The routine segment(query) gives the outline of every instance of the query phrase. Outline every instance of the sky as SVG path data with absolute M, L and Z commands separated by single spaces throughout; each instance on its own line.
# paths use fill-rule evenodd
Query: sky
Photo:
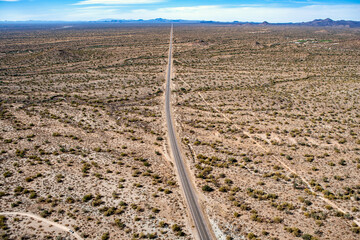
M 145 20 L 157 18 L 195 20 L 231 21 L 274 22 L 299 22 L 330 18 L 334 20 L 355 20 L 360 21 L 360 0 L 346 0 L 344 1 L 334 0 L 267 0 L 263 1 L 239 0 L 0 0 L 0 21 L 17 21 L 36 20 L 59 21 L 92 21 L 102 19 L 143 19 Z

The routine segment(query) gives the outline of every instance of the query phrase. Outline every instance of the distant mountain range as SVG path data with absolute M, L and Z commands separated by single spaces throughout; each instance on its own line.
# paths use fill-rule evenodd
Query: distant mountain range
M 312 21 L 309 22 L 295 23 L 292 25 L 310 26 L 337 26 L 354 28 L 356 27 L 360 27 L 360 21 L 341 20 L 335 21 L 329 18 L 325 18 L 327 19 L 316 19 Z
M 138 19 L 140 20 L 129 20 L 107 19 L 102 19 L 95 22 L 109 22 L 132 23 L 139 22 L 148 23 L 197 23 L 220 24 L 226 24 L 249 25 L 283 25 L 306 26 L 317 26 L 321 27 L 325 26 L 334 27 L 346 27 L 353 28 L 360 27 L 360 21 L 343 20 L 339 20 L 335 21 L 329 18 L 323 19 L 316 19 L 312 21 L 307 22 L 295 23 L 290 22 L 288 23 L 271 23 L 265 22 L 241 22 L 237 21 L 229 22 L 209 21 L 193 20 L 181 20 L 183 19 L 176 20 L 172 20 L 160 18 L 155 19 L 147 20 Z
M 95 21 L 72 21 L 72 23 L 146 23 L 151 24 L 155 23 L 159 24 L 164 23 L 173 23 L 194 24 L 198 23 L 209 24 L 223 24 L 246 25 L 269 25 L 292 26 L 303 26 L 326 27 L 337 27 L 356 28 L 360 28 L 360 21 L 344 20 L 337 20 L 335 21 L 329 18 L 323 19 L 316 19 L 312 21 L 307 22 L 293 23 L 292 22 L 286 23 L 270 23 L 265 21 L 263 22 L 241 22 L 237 21 L 229 22 L 211 21 L 191 20 L 181 20 L 183 19 L 174 20 L 159 18 L 154 19 L 146 20 L 141 19 L 137 20 L 112 19 L 102 19 Z M 0 23 L 7 23 L 11 24 L 22 23 L 71 23 L 68 21 L 35 21 L 31 20 L 29 21 L 0 21 Z

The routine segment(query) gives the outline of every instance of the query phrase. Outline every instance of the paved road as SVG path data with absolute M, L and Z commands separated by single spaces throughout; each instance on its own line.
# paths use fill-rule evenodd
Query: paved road
M 79 240 L 83 240 L 77 233 L 72 231 L 71 229 L 67 227 L 57 223 L 41 217 L 33 214 L 32 213 L 22 212 L 0 212 L 0 215 L 13 215 L 24 216 L 32 218 L 36 220 L 38 220 L 53 226 L 70 234 Z
M 171 93 L 170 84 L 171 80 L 172 60 L 172 53 L 173 31 L 173 26 L 171 26 L 170 39 L 167 74 L 167 78 L 165 98 L 165 105 L 166 119 L 170 144 L 173 156 L 184 193 L 193 219 L 199 236 L 200 240 L 211 240 L 212 238 L 208 227 L 196 197 L 196 195 L 193 189 L 188 176 L 181 156 L 176 138 L 173 121 L 172 120 L 170 98 Z

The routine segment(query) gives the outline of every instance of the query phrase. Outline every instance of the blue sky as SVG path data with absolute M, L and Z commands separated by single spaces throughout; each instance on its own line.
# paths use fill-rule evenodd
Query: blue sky
M 150 19 L 157 18 L 199 20 L 232 21 L 253 21 L 260 22 L 264 21 L 273 22 L 294 22 L 309 21 L 318 18 L 331 18 L 335 20 L 343 19 L 360 21 L 360 0 L 347 0 L 343 1 L 335 0 L 282 0 L 278 1 L 274 0 L 257 1 L 231 0 L 164 0 L 0 0 L 0 20 L 18 21 L 29 20 L 63 20 L 67 21 L 80 20 L 93 20 L 113 18 L 116 19 Z

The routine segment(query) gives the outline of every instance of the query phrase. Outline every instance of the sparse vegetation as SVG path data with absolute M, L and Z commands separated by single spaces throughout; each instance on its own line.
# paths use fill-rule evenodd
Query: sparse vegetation
M 358 29 L 286 27 L 282 26 L 202 25 L 180 25 L 175 26 L 173 96 L 174 117 L 183 153 L 201 200 L 216 227 L 224 233 L 224 238 L 275 239 L 359 239 L 359 226 L 351 224 L 359 217 L 359 130 L 359 57 Z M 69 225 L 85 239 L 193 239 L 192 232 L 186 219 L 186 206 L 182 198 L 173 163 L 168 161 L 168 145 L 163 112 L 164 79 L 167 57 L 169 26 L 132 26 L 120 23 L 103 26 L 83 25 L 61 29 L 45 26 L 34 29 L 3 29 L 0 38 L 0 116 L 1 126 L 0 143 L 1 163 L 0 206 L 3 211 L 28 211 L 59 223 Z M 52 229 L 38 228 L 37 223 L 21 217 L 0 216 L 0 225 L 7 238 L 31 232 L 31 239 L 57 238 Z M 334 204 L 323 202 L 323 197 Z
M 73 223 L 75 231 L 85 239 L 131 239 L 135 232 L 149 239 L 161 238 L 178 239 L 180 234 L 158 226 L 158 218 L 163 220 L 170 226 L 176 223 L 185 227 L 185 206 L 182 201 L 178 182 L 172 167 L 166 167 L 169 161 L 163 155 L 166 132 L 163 122 L 163 98 L 164 69 L 167 59 L 166 52 L 168 48 L 168 26 L 102 26 L 80 25 L 75 28 L 58 28 L 57 24 L 40 26 L 35 24 L 26 29 L 1 29 L 0 48 L 0 110 L 1 126 L 0 143 L 2 184 L 0 184 L 1 211 L 20 211 L 31 212 L 62 224 Z M 9 238 L 19 237 L 28 232 L 35 235 L 30 239 L 65 238 L 65 233 L 59 236 L 52 229 L 41 228 L 34 221 L 29 228 L 28 219 L 20 218 L 20 222 L 14 222 L 12 217 L 8 217 L 8 229 L 6 233 Z M 192 237 L 189 229 L 182 227 L 181 234 Z M 136 204 L 136 209 L 129 208 L 130 204 Z M 156 193 L 159 187 L 164 188 L 162 192 Z M 134 222 L 134 215 L 140 220 Z
M 351 216 L 360 219 L 358 213 L 351 208 L 357 205 L 357 191 L 354 185 L 359 179 L 357 172 L 357 157 L 359 127 L 357 111 L 360 107 L 358 99 L 360 87 L 354 66 L 358 64 L 357 56 L 359 52 L 350 38 L 358 35 L 356 31 L 310 28 L 271 27 L 265 26 L 257 28 L 241 26 L 196 28 L 196 37 L 189 28 L 175 28 L 176 44 L 177 48 L 174 53 L 176 93 L 178 103 L 175 108 L 182 126 L 180 136 L 189 147 L 184 147 L 188 156 L 195 156 L 191 166 L 196 177 L 196 183 L 203 191 L 214 210 L 214 215 L 218 214 L 217 221 L 225 233 L 232 232 L 225 226 L 246 226 L 240 230 L 240 235 L 252 239 L 263 238 L 262 229 L 266 229 L 268 239 L 286 239 L 301 238 L 305 239 L 340 238 L 347 235 L 351 239 L 357 239 L 351 228 L 341 227 L 341 224 L 351 224 Z M 314 195 L 328 199 L 349 213 L 348 217 L 324 206 L 328 204 Z M 274 228 L 271 224 L 277 224 L 277 232 L 268 230 Z M 339 37 L 346 32 L 349 37 Z M 210 194 L 208 186 L 214 190 Z M 301 43 L 298 39 L 307 39 Z

